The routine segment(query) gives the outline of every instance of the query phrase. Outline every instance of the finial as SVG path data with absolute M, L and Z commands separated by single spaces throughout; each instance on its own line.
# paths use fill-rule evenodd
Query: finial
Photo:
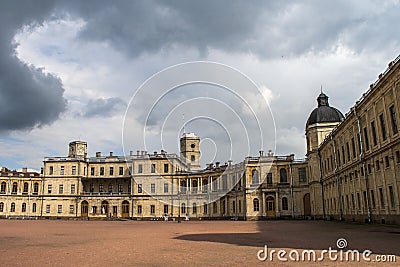
M 321 85 L 321 90 L 320 88 L 321 91 L 321 95 L 323 92 L 322 87 L 322 83 Z

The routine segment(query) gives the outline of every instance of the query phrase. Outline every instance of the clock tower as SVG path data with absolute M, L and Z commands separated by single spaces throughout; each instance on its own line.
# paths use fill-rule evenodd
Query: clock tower
M 200 138 L 198 137 L 193 133 L 183 133 L 183 135 L 180 140 L 180 154 L 183 161 L 187 164 L 188 164 L 189 168 L 191 171 L 196 170 L 200 170 Z
M 86 142 L 78 141 L 74 141 L 69 143 L 69 153 L 68 157 L 75 158 L 86 158 L 87 154 L 87 144 Z

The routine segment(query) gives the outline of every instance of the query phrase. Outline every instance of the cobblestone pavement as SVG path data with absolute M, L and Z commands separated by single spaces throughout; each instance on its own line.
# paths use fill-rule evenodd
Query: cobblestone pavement
M 230 221 L 192 221 L 179 223 L 175 222 L 147 221 L 58 221 L 44 220 L 31 221 L 15 220 L 0 220 L 0 266 L 245 266 L 293 266 L 320 266 L 398 266 L 400 259 L 400 226 L 372 225 L 319 221 L 270 221 L 252 222 Z M 306 259 L 311 250 L 316 250 L 316 258 L 320 257 L 322 249 L 337 249 L 338 238 L 344 238 L 348 245 L 342 249 L 344 261 L 340 262 L 339 253 L 337 261 L 331 261 L 326 253 L 322 262 L 311 262 Z M 287 262 L 280 261 L 275 252 L 272 263 L 269 259 L 261 262 L 257 257 L 258 251 L 264 249 L 267 244 L 268 251 L 284 249 L 287 253 L 281 257 L 286 258 Z M 374 253 L 369 258 L 371 262 L 365 262 L 360 254 L 360 261 L 345 261 L 345 252 L 350 249 L 359 251 L 370 250 Z M 396 255 L 396 263 L 388 263 L 376 262 L 376 255 Z M 306 261 L 295 262 L 288 257 L 295 259 L 297 251 L 300 260 L 304 249 Z M 259 257 L 265 256 L 263 251 Z

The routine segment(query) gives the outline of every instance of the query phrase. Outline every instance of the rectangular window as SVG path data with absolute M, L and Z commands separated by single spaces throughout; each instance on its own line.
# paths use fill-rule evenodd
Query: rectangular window
M 138 184 L 138 193 L 142 193 L 142 184 Z
M 272 184 L 273 183 L 272 178 L 272 173 L 267 173 L 267 184 Z
M 90 185 L 90 192 L 93 193 L 94 191 L 94 185 L 92 182 Z
M 71 194 L 75 194 L 75 184 L 71 184 Z
M 74 205 L 70 205 L 69 212 L 70 214 L 74 214 Z
M 358 209 L 361 210 L 361 204 L 360 193 L 357 193 L 357 197 Z
M 185 203 L 181 203 L 181 213 L 184 214 L 186 213 L 186 204 Z
M 215 202 L 213 202 L 213 213 L 217 213 L 217 203 Z
M 396 162 L 399 163 L 400 163 L 400 151 L 399 150 L 395 152 L 396 156 Z
M 351 158 L 350 157 L 350 149 L 349 144 L 350 143 L 346 142 L 347 157 L 348 162 Z
M 192 213 L 195 214 L 197 213 L 197 204 L 195 203 L 193 203 L 192 209 Z
M 48 205 L 50 204 L 46 205 L 46 213 L 50 213 L 50 205 Z
M 385 122 L 384 118 L 384 114 L 380 114 L 379 116 L 381 128 L 382 133 L 382 137 L 383 141 L 387 139 L 387 134 Z
M 203 213 L 206 214 L 208 213 L 208 205 L 205 201 L 203 204 Z
M 33 203 L 32 206 L 32 212 L 35 213 L 36 213 L 36 203 Z
M 383 188 L 379 188 L 379 195 L 380 199 L 381 209 L 384 209 L 385 208 L 385 204 L 384 197 Z
M 123 167 L 119 167 L 119 175 L 123 175 Z
M 395 207 L 396 202 L 395 204 L 395 198 L 393 188 L 392 186 L 389 186 L 389 192 L 391 207 L 392 208 L 394 209 Z
M 241 201 L 240 199 L 238 202 L 238 212 L 241 213 L 241 208 L 242 210 L 241 206 L 242 208 Z
M 51 165 L 49 168 L 49 175 L 53 175 L 54 169 L 53 165 L 52 167 Z
M 372 209 L 375 209 L 376 208 L 376 204 L 375 199 L 374 190 L 371 190 L 370 193 L 371 195 Z
M 49 184 L 48 187 L 48 194 L 51 194 L 52 192 L 52 184 Z
M 354 195 L 352 192 L 351 196 L 352 204 L 352 208 L 354 211 L 355 207 L 355 204 Z
M 368 151 L 369 149 L 369 142 L 367 128 L 366 126 L 363 130 L 364 132 L 365 146 L 365 150 Z
M 91 167 L 91 175 L 94 176 L 95 174 L 95 168 L 93 167 Z
M 352 138 L 351 141 L 352 150 L 353 154 L 353 158 L 356 158 L 356 150 L 354 138 Z
M 385 167 L 388 168 L 390 166 L 389 157 L 387 154 L 385 157 Z
M 368 172 L 370 175 L 372 171 L 371 164 L 369 164 L 367 165 L 368 171 Z
M 156 168 L 155 164 L 151 164 L 151 173 L 155 173 L 156 172 Z
M 153 182 L 151 185 L 151 193 L 155 193 L 155 185 Z
M 114 169 L 115 168 L 111 167 L 109 169 L 109 174 L 110 176 L 114 175 Z
M 58 205 L 58 212 L 59 214 L 62 213 L 62 205 Z
M 168 212 L 169 206 L 168 205 L 164 205 L 164 215 L 168 215 L 168 214 L 169 210 Z
M 59 187 L 59 194 L 63 194 L 63 184 L 60 184 Z
M 104 186 L 101 182 L 99 185 L 99 191 L 101 194 L 104 190 Z
M 168 193 L 168 186 L 169 188 L 168 184 L 169 183 L 164 183 L 164 193 Z
M 223 176 L 222 174 L 222 188 L 223 190 L 227 190 L 228 187 L 227 176 L 225 173 Z
M 137 208 L 137 212 L 138 214 L 142 214 L 142 205 L 138 205 Z
M 376 171 L 380 170 L 380 164 L 379 160 L 376 160 L 375 164 L 376 170 Z
M 104 167 L 100 167 L 100 175 L 104 175 Z
M 299 168 L 298 171 L 299 178 L 299 182 L 307 182 L 306 168 Z
M 343 163 L 346 163 L 346 159 L 344 150 L 344 146 L 341 147 L 342 153 Z
M 143 166 L 144 165 L 140 164 L 138 166 L 138 173 L 143 173 Z
M 60 175 L 64 175 L 65 171 L 65 167 L 63 166 L 61 166 L 60 169 Z
M 398 132 L 398 128 L 397 124 L 396 113 L 394 105 L 392 105 L 389 109 L 390 113 L 392 128 L 393 134 L 399 133 Z
M 72 166 L 72 175 L 76 175 L 76 166 Z
M 168 173 L 169 171 L 169 164 L 164 164 L 164 173 Z
M 375 123 L 373 120 L 371 123 L 372 134 L 373 138 L 373 143 L 375 147 L 377 144 L 377 139 L 376 128 Z
M 122 184 L 118 184 L 118 191 L 119 193 L 123 193 L 123 185 Z
M 150 212 L 151 214 L 155 214 L 155 205 L 150 205 Z

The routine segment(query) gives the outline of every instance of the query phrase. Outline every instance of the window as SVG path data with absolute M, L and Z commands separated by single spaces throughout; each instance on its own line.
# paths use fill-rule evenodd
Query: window
M 155 173 L 156 168 L 155 164 L 151 164 L 151 173 Z
M 375 164 L 376 170 L 376 171 L 380 170 L 380 164 L 379 160 L 376 160 Z
M 168 184 L 169 183 L 164 183 L 164 193 L 168 193 L 168 186 L 169 188 Z
M 155 205 L 150 205 L 150 212 L 151 214 L 155 214 Z
M 22 203 L 22 207 L 21 211 L 24 212 L 26 212 L 26 203 Z
M 71 193 L 71 194 L 75 194 L 75 184 L 71 184 L 71 191 L 70 189 Z
M 228 175 L 224 174 L 222 176 L 222 188 L 223 190 L 227 190 L 228 189 L 228 185 L 227 176 Z M 195 183 L 196 187 L 195 187 L 197 190 L 197 181 L 193 180 L 195 181 L 192 182 Z M 258 171 L 257 174 L 257 178 L 255 182 L 258 183 Z M 193 184 L 191 185 L 194 186 Z
M 185 193 L 186 191 L 186 180 L 182 180 L 180 184 L 181 184 L 181 192 Z
M 164 205 L 163 211 L 164 209 L 164 215 L 168 215 L 168 205 Z
M 191 155 L 191 162 L 194 162 L 195 160 L 195 156 L 193 155 Z
M 118 184 L 118 191 L 119 193 L 123 193 L 123 185 L 122 184 Z
M 50 206 L 48 203 L 46 206 L 46 213 L 50 213 Z
M 241 200 L 239 200 L 238 205 L 238 212 L 241 213 Z
M 181 203 L 181 213 L 184 214 L 186 213 L 186 207 L 185 203 Z
M 119 167 L 119 175 L 123 175 L 123 171 L 124 173 L 123 168 L 123 167 Z
M 352 204 L 352 208 L 354 211 L 355 207 L 355 204 L 354 195 L 352 192 L 351 196 Z
M 150 189 L 151 193 L 155 193 L 155 185 L 153 182 L 151 185 L 151 191 Z
M 100 175 L 104 175 L 104 167 L 100 167 Z
M 356 156 L 356 151 L 354 138 L 352 138 L 351 141 L 353 156 L 354 159 Z
M 395 207 L 396 202 L 395 204 L 395 198 L 393 188 L 392 186 L 389 186 L 389 192 L 391 207 L 392 208 L 394 209 Z
M 396 117 L 396 113 L 394 105 L 393 105 L 389 108 L 391 121 L 393 134 L 396 134 L 398 131 L 397 121 Z
M 2 202 L 0 202 L 0 212 L 3 212 L 4 208 L 4 203 Z
M 111 167 L 109 169 L 109 174 L 110 176 L 114 175 L 114 169 L 115 168 Z
M 138 193 L 142 193 L 142 184 L 138 184 Z
M 357 197 L 358 209 L 361 210 L 361 204 L 360 193 L 357 193 Z
M 17 192 L 17 186 L 18 188 L 17 183 L 18 182 L 13 182 L 12 190 L 12 194 L 16 194 Z
M 108 192 L 111 193 L 113 192 L 113 184 L 111 183 L 109 183 L 108 188 Z
M 39 188 L 39 183 L 35 182 L 34 185 L 34 190 L 33 194 L 38 194 Z
M 267 184 L 272 184 L 273 183 L 272 180 L 272 173 L 267 173 Z
M 387 139 L 387 134 L 385 122 L 384 118 L 384 114 L 380 114 L 379 118 L 380 120 L 382 135 L 382 139 L 385 140 Z
M 372 172 L 371 164 L 368 164 L 367 167 L 368 169 L 368 173 L 371 174 Z
M 372 208 L 375 209 L 376 208 L 376 204 L 375 199 L 374 190 L 371 190 L 370 192 L 371 196 Z
M 259 211 L 259 202 L 258 198 L 255 198 L 253 201 L 253 210 L 255 211 Z
M 52 192 L 52 184 L 49 184 L 48 187 L 48 193 L 51 194 Z
M 299 182 L 307 182 L 306 168 L 299 168 L 298 171 L 299 178 Z
M 258 175 L 258 171 L 256 170 L 252 170 L 252 184 L 254 185 L 259 183 Z
M 208 205 L 205 201 L 203 204 L 203 214 L 207 214 L 208 212 Z
M 59 214 L 62 213 L 62 205 L 58 205 L 58 212 Z
M 350 155 L 350 149 L 349 144 L 350 143 L 346 142 L 346 147 L 347 155 L 347 159 L 349 162 L 351 158 Z
M 72 166 L 72 175 L 76 175 L 76 166 Z
M 32 213 L 36 213 L 36 203 L 33 203 L 32 206 Z
M 93 167 L 91 167 L 91 175 L 94 176 L 95 174 L 95 168 Z
M 6 191 L 6 182 L 2 182 L 1 185 L 0 193 L 5 193 Z
M 373 143 L 375 147 L 377 144 L 377 137 L 376 130 L 375 121 L 372 121 L 371 124 L 372 133 L 373 139 Z
M 379 188 L 379 195 L 380 199 L 381 209 L 384 209 L 385 208 L 385 204 L 384 197 L 383 188 Z
M 280 168 L 280 182 L 283 183 L 287 183 L 287 173 L 286 169 L 282 168 L 281 170 Z
M 369 142 L 367 129 L 366 126 L 363 130 L 364 132 L 365 146 L 365 150 L 368 151 L 369 149 Z
M 282 200 L 282 210 L 288 210 L 288 199 L 285 197 L 283 197 Z
M 70 214 L 74 214 L 74 205 L 70 205 L 69 212 Z
M 346 159 L 344 150 L 344 146 L 342 146 L 341 149 L 342 153 L 343 163 L 346 163 Z
M 138 205 L 137 208 L 137 212 L 138 214 L 142 214 L 142 205 Z
M 217 203 L 215 202 L 213 202 L 213 213 L 217 213 L 218 207 L 217 208 Z
M 49 175 L 53 175 L 54 170 L 53 166 L 50 166 L 49 169 Z
M 104 186 L 101 182 L 99 185 L 99 191 L 101 194 L 104 190 Z
M 90 187 L 90 193 L 93 193 L 94 191 L 94 185 L 92 182 L 89 187 Z
M 396 159 L 397 163 L 400 163 L 400 151 L 399 150 L 395 152 L 396 156 Z
M 164 164 L 164 173 L 168 173 L 169 171 L 169 164 Z
M 63 184 L 59 185 L 59 194 L 63 194 L 63 185 L 61 185 Z
M 24 182 L 23 190 L 23 194 L 24 192 L 25 194 L 29 192 L 28 191 L 29 186 L 28 182 Z
M 203 179 L 203 189 L 201 189 L 205 192 L 207 192 L 207 189 L 208 185 L 207 187 L 208 181 L 208 179 Z
M 143 166 L 144 165 L 140 164 L 138 166 L 138 173 L 142 173 L 143 171 Z
M 15 202 L 11 203 L 11 207 L 10 212 L 15 212 L 15 203 L 13 203 Z
M 61 166 L 60 169 L 60 175 L 64 175 L 65 171 L 65 167 L 63 166 Z
M 197 204 L 195 203 L 193 203 L 192 212 L 194 214 L 198 213 L 197 212 Z
M 387 154 L 385 157 L 385 167 L 388 168 L 390 166 L 389 157 Z

